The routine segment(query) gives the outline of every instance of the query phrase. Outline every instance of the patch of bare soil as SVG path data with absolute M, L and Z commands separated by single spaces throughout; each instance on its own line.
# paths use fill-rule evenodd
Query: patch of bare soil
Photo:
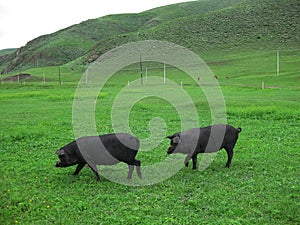
M 18 74 L 16 75 L 10 76 L 3 79 L 1 80 L 4 82 L 8 82 L 19 81 L 23 81 L 28 79 L 32 76 L 29 74 Z

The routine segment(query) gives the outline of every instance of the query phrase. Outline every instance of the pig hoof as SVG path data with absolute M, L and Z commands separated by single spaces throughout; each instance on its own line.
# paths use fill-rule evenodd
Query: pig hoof
M 186 164 L 185 162 L 185 166 L 188 167 L 188 163 L 189 165 L 188 161 Z

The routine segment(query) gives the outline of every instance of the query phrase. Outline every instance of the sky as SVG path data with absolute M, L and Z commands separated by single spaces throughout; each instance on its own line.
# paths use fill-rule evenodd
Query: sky
M 189 0 L 107 0 L 0 0 L 0 49 L 14 48 L 18 48 L 25 45 L 28 41 L 45 34 L 49 34 L 72 25 L 77 24 L 83 21 L 100 17 L 111 14 L 128 13 L 136 13 L 161 6 L 187 1 Z

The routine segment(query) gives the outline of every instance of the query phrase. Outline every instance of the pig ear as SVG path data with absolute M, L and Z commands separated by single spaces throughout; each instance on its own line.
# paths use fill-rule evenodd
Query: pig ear
M 61 156 L 65 155 L 65 151 L 62 149 L 58 150 L 57 149 L 56 154 L 57 154 Z
M 174 135 L 169 135 L 171 136 L 168 136 L 165 138 L 172 139 L 174 138 Z
M 180 137 L 179 136 L 175 136 L 173 139 L 173 143 L 177 144 L 181 142 Z

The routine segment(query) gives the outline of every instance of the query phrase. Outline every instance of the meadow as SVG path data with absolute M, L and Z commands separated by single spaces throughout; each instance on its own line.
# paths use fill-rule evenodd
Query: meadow
M 0 115 L 1 119 L 0 142 L 0 224 L 296 224 L 300 223 L 299 136 L 300 109 L 299 90 L 299 50 L 282 51 L 281 74 L 276 76 L 276 50 L 262 53 L 232 54 L 225 58 L 208 57 L 206 61 L 218 78 L 226 103 L 227 122 L 236 127 L 243 127 L 236 146 L 230 170 L 224 167 L 227 157 L 225 150 L 221 150 L 208 168 L 202 171 L 184 167 L 172 177 L 159 183 L 138 187 L 116 183 L 102 177 L 101 182 L 96 182 L 92 173 L 88 168 L 84 168 L 77 177 L 73 177 L 74 166 L 62 169 L 53 167 L 57 157 L 55 150 L 75 139 L 72 123 L 72 107 L 75 90 L 85 68 L 72 68 L 72 64 L 61 68 L 63 85 L 59 85 L 57 74 L 57 67 L 37 68 L 26 71 L 33 75 L 33 80 L 17 83 L 0 83 Z M 180 130 L 180 118 L 172 104 L 154 96 L 140 100 L 131 108 L 129 123 L 132 131 L 138 138 L 146 138 L 150 136 L 149 122 L 153 118 L 162 118 L 167 126 L 166 134 L 171 134 Z M 130 68 L 112 76 L 97 99 L 95 119 L 99 134 L 114 132 L 111 117 L 111 110 L 114 99 L 127 82 L 138 79 L 139 71 Z M 211 125 L 211 118 L 209 106 L 201 90 L 180 71 L 174 68 L 168 68 L 168 78 L 179 84 L 183 80 L 183 89 L 189 94 L 197 109 L 201 126 Z M 165 160 L 169 141 L 162 136 L 160 145 L 152 151 L 140 151 L 137 156 L 144 166 Z M 149 76 L 162 76 L 161 70 L 156 64 L 154 69 L 149 71 Z M 261 88 L 261 80 L 265 80 L 265 90 Z M 143 92 L 142 86 L 137 92 Z M 133 179 L 138 179 L 135 173 Z

